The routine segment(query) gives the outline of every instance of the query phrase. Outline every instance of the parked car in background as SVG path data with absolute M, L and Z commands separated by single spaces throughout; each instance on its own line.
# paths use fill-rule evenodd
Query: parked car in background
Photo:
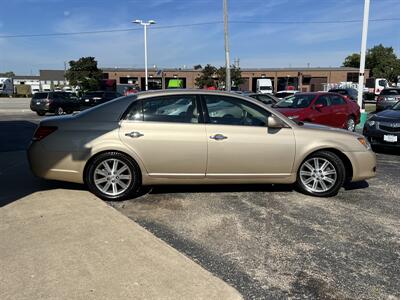
M 4 95 L 5 96 L 12 96 L 14 92 L 14 87 L 12 78 L 7 78 L 3 77 L 5 78 L 0 78 L 0 96 Z
M 368 92 L 375 95 L 376 96 L 380 95 L 381 91 L 386 88 L 389 87 L 389 82 L 384 78 L 377 78 L 371 77 L 366 79 L 366 88 L 368 88 Z
M 265 104 L 270 105 L 275 104 L 281 100 L 277 98 L 271 94 L 267 94 L 251 93 L 246 93 L 248 94 L 244 94 L 244 95 L 255 99 Z
M 32 97 L 30 105 L 31 110 L 36 112 L 38 115 L 42 116 L 48 113 L 55 113 L 56 115 L 60 115 L 65 113 L 70 114 L 80 108 L 80 104 L 77 98 L 71 98 L 70 93 L 62 92 L 36 92 Z
M 281 99 L 285 98 L 289 96 L 291 96 L 299 92 L 300 91 L 294 90 L 282 90 L 284 91 L 280 91 L 275 94 L 275 97 Z
M 356 102 L 347 99 L 339 94 L 322 92 L 317 92 L 313 93 L 298 93 L 292 96 L 282 100 L 272 107 L 286 116 L 297 121 L 315 123 L 333 127 L 342 128 L 346 129 L 350 131 L 354 131 L 356 126 L 360 121 L 360 108 Z
M 400 102 L 397 102 L 394 106 L 383 111 L 377 113 L 371 116 L 367 121 L 364 126 L 363 132 L 364 136 L 366 136 L 373 146 L 400 147 Z
M 257 79 L 256 84 L 256 89 L 257 93 L 266 94 L 273 94 L 273 88 L 271 79 L 263 78 L 259 78 L 261 79 Z
M 327 92 L 337 93 L 340 94 L 346 98 L 353 101 L 357 102 L 358 96 L 358 92 L 356 89 L 352 88 L 333 88 L 335 89 L 331 89 Z
M 163 184 L 214 184 L 251 183 L 268 184 L 272 183 L 289 184 L 296 183 L 302 192 L 321 197 L 334 196 L 346 181 L 360 181 L 376 176 L 376 159 L 365 137 L 359 134 L 332 129 L 313 124 L 298 124 L 256 100 L 233 93 L 198 90 L 172 90 L 143 93 L 119 98 L 72 116 L 42 120 L 34 135 L 28 153 L 31 169 L 37 176 L 49 179 L 85 183 L 94 194 L 105 200 L 121 200 L 137 195 L 140 187 Z M 187 112 L 178 115 L 162 114 L 164 108 L 184 99 L 182 105 Z M 232 110 L 232 105 L 241 113 L 226 117 Z M 215 115 L 210 114 L 210 105 Z
M 81 105 L 84 106 L 94 106 L 111 100 L 123 96 L 120 93 L 112 91 L 93 91 L 89 92 L 86 92 L 81 98 Z
M 381 111 L 391 107 L 399 101 L 400 101 L 400 88 L 386 88 L 382 90 L 380 94 L 377 98 L 376 107 L 376 111 Z

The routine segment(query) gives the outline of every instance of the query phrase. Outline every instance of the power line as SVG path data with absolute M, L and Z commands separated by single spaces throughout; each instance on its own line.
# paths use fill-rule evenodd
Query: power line
M 0 38 L 14 38 L 47 37 L 69 36 L 80 35 L 100 34 L 109 33 L 114 33 L 136 31 L 141 30 L 138 28 L 128 28 L 124 29 L 118 29 L 100 30 L 86 31 L 68 32 L 50 33 L 28 34 L 2 35 L 0 35 Z M 363 20 L 343 20 L 339 21 L 229 21 L 229 23 L 234 24 L 331 24 L 354 23 L 361 23 Z M 195 23 L 187 24 L 183 24 L 163 26 L 155 26 L 150 30 L 158 30 L 176 28 L 184 28 L 198 26 L 211 25 L 222 24 L 222 21 L 214 21 L 210 22 Z M 370 22 L 381 22 L 396 21 L 400 21 L 400 18 L 383 18 L 381 19 L 371 19 Z

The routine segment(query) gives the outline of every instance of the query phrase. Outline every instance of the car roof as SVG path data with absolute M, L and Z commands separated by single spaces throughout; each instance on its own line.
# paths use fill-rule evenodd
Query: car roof
M 248 95 L 246 92 L 246 94 L 231 92 L 216 90 L 194 89 L 161 89 L 163 90 L 142 91 L 136 94 L 139 98 L 167 95 L 170 94 L 193 94 L 216 95 L 236 96 L 243 97 Z

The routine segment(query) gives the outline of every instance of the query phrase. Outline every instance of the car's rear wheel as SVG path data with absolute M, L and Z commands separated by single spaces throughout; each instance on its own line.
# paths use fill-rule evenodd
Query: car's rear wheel
M 43 111 L 37 111 L 36 113 L 38 114 L 36 115 L 43 116 L 45 115 L 45 112 Z
M 118 152 L 107 152 L 99 155 L 93 159 L 88 167 L 85 180 L 88 186 L 89 190 L 103 200 L 112 200 L 117 201 L 126 199 L 139 189 L 141 180 L 140 179 L 140 169 L 134 161 L 126 155 Z
M 346 129 L 350 131 L 354 132 L 356 128 L 356 125 L 354 117 L 350 116 L 346 123 Z
M 318 151 L 305 159 L 300 166 L 297 175 L 297 185 L 302 192 L 313 196 L 322 197 L 328 197 L 336 195 L 344 183 L 346 175 L 345 167 L 341 159 L 334 153 L 327 151 Z
M 60 115 L 64 114 L 64 109 L 62 107 L 58 107 L 57 109 L 56 107 L 55 113 L 56 115 Z

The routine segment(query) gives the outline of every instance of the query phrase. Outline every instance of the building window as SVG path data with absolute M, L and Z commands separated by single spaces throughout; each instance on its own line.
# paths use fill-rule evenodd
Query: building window
M 352 72 L 350 73 L 351 72 L 347 73 L 347 82 L 350 82 L 357 83 L 359 78 L 359 74 L 357 73 Z

